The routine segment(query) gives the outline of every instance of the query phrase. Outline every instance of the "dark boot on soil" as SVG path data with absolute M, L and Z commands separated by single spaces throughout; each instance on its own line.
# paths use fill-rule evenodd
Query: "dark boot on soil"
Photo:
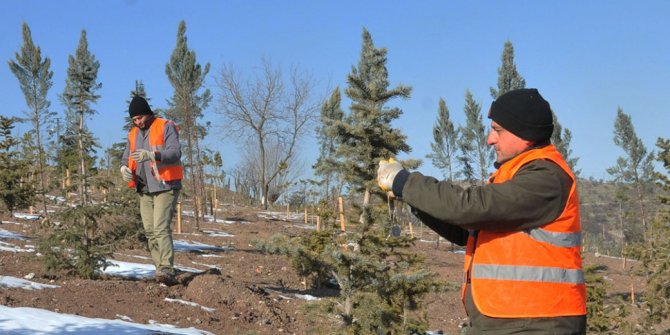
M 175 272 L 174 269 L 170 268 L 161 268 L 156 271 L 156 276 L 155 274 L 156 282 L 169 286 L 176 285 L 178 282 L 176 278 Z

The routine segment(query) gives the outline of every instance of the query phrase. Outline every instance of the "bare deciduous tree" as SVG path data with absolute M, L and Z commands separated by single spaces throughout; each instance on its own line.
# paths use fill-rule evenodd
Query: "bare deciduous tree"
M 312 96 L 314 81 L 310 75 L 292 68 L 287 79 L 283 77 L 280 68 L 272 65 L 270 61 L 263 60 L 260 74 L 252 79 L 242 79 L 240 74 L 231 65 L 223 67 L 216 81 L 219 99 L 216 111 L 224 117 L 223 123 L 227 133 L 238 139 L 249 141 L 255 145 L 257 171 L 261 171 L 259 178 L 262 205 L 267 208 L 271 185 L 280 174 L 285 173 L 296 154 L 299 139 L 309 131 L 313 129 L 312 124 L 316 119 L 319 104 Z M 275 156 L 277 164 L 270 164 L 269 156 Z

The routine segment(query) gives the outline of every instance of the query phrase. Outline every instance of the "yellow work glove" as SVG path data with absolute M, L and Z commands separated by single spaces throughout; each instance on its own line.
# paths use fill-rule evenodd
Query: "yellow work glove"
M 120 169 L 121 174 L 124 181 L 127 182 L 131 181 L 133 178 L 133 174 L 131 169 L 124 165 L 122 165 Z
M 150 161 L 155 161 L 155 153 L 151 151 L 149 151 L 142 149 L 137 149 L 137 150 L 131 153 L 130 155 L 134 160 L 138 162 L 142 162 L 152 160 Z
M 393 158 L 388 159 L 390 160 L 381 160 L 379 163 L 379 167 L 377 173 L 377 179 L 379 187 L 384 191 L 388 192 L 392 190 L 393 182 L 396 176 L 399 171 L 403 170 L 403 166 Z

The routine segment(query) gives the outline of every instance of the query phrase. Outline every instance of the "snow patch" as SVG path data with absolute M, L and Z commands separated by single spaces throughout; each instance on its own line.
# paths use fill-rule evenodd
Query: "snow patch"
M 0 287 L 7 288 L 19 288 L 29 290 L 37 289 L 37 290 L 49 288 L 56 288 L 61 287 L 57 285 L 53 285 L 43 284 L 19 278 L 7 276 L 0 276 Z
M 35 335 L 62 334 L 97 335 L 135 334 L 142 335 L 156 334 L 213 335 L 212 333 L 194 328 L 179 328 L 169 325 L 154 324 L 146 325 L 124 321 L 82 317 L 77 315 L 57 313 L 41 309 L 22 307 L 13 308 L 0 305 L 0 333 L 10 335 L 31 334 Z

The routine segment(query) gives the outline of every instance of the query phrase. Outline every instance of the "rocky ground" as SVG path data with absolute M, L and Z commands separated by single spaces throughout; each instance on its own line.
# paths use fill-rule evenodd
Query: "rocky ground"
M 188 252 L 177 252 L 174 262 L 179 266 L 200 269 L 201 273 L 183 273 L 179 275 L 180 284 L 168 287 L 149 280 L 135 280 L 113 277 L 96 280 L 86 280 L 68 277 L 50 278 L 45 274 L 40 257 L 33 252 L 16 252 L 0 251 L 0 276 L 24 277 L 34 273 L 33 281 L 61 286 L 53 289 L 33 290 L 0 288 L 0 304 L 12 307 L 32 307 L 90 317 L 111 319 L 122 318 L 141 323 L 155 322 L 183 327 L 192 327 L 218 334 L 314 334 L 313 327 L 304 315 L 301 306 L 309 302 L 304 297 L 327 297 L 337 293 L 330 289 L 318 291 L 306 289 L 304 284 L 284 257 L 259 253 L 253 245 L 254 241 L 268 238 L 277 232 L 288 235 L 307 234 L 314 226 L 313 222 L 304 223 L 299 214 L 289 220 L 279 213 L 273 217 L 253 208 L 237 206 L 227 206 L 222 213 L 227 223 L 203 223 L 200 230 L 214 230 L 229 233 L 230 237 L 213 236 L 195 232 L 192 226 L 186 222 L 182 234 L 175 234 L 175 239 L 226 247 L 226 251 Z M 436 249 L 435 236 L 426 230 L 413 229 L 424 241 L 416 242 L 415 251 L 426 256 L 426 266 L 457 286 L 460 281 L 463 254 L 450 252 L 450 244 L 443 242 Z M 465 315 L 460 302 L 460 291 L 430 295 L 425 301 L 427 315 L 432 332 L 442 331 L 446 334 L 458 334 Z M 628 275 L 634 262 L 628 262 L 625 272 L 619 259 L 586 255 L 586 263 L 607 265 L 608 294 L 630 297 L 631 283 L 637 294 L 644 288 L 642 279 Z M 36 238 L 45 230 L 39 228 L 37 222 L 10 217 L 5 215 L 0 228 L 22 234 L 30 239 L 22 241 L 3 241 L 23 247 L 36 244 Z M 149 263 L 147 251 L 140 249 L 118 250 L 114 256 L 115 260 Z M 175 299 L 197 303 L 201 306 L 193 306 L 169 300 Z

